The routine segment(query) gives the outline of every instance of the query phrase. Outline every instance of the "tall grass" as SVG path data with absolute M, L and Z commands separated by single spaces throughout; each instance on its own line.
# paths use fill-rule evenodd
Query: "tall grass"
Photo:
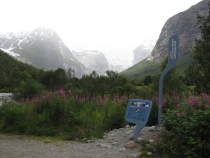
M 22 101 L 18 106 L 7 103 L 0 107 L 0 131 L 21 134 L 37 135 L 52 136 L 60 136 L 67 139 L 102 137 L 104 132 L 115 128 L 119 128 L 125 126 L 125 119 L 124 119 L 127 101 L 127 97 L 120 97 L 116 96 L 113 100 L 106 98 L 103 99 L 99 97 L 90 99 L 86 96 L 72 95 L 71 91 L 66 92 L 62 90 L 57 90 L 59 91 L 50 92 L 38 97 L 32 98 L 31 100 L 27 99 Z

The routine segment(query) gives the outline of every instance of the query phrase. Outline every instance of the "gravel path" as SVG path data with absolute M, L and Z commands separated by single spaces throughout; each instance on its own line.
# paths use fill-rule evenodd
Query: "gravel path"
M 99 139 L 94 141 L 88 140 L 84 143 L 76 141 L 68 141 L 48 140 L 45 138 L 42 139 L 41 137 L 37 138 L 36 137 L 13 135 L 11 136 L 0 134 L 0 157 L 3 158 L 117 158 L 134 157 L 138 157 L 140 144 L 136 142 L 136 147 L 131 149 L 126 149 L 125 144 L 129 141 L 130 137 L 133 132 L 133 127 L 128 127 L 126 128 L 116 129 L 105 134 L 104 139 Z M 148 140 L 154 138 L 158 132 L 149 131 L 147 126 L 140 132 L 141 137 Z

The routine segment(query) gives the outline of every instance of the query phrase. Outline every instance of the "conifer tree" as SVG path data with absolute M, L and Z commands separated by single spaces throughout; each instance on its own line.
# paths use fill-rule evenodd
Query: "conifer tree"
M 198 14 L 197 17 L 197 22 L 201 31 L 201 38 L 199 39 L 195 39 L 195 45 L 193 49 L 193 56 L 192 56 L 194 61 L 192 63 L 186 70 L 185 72 L 187 77 L 196 87 L 196 91 L 200 93 L 200 92 L 209 93 L 210 91 L 210 15 L 206 16 L 202 16 Z M 210 1 L 208 5 L 209 7 L 209 11 L 210 9 Z

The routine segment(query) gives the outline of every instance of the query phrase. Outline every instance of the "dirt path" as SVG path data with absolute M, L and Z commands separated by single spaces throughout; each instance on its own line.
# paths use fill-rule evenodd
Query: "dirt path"
M 129 140 L 129 131 L 133 131 L 129 128 L 118 129 L 107 133 L 108 138 L 110 138 L 113 140 L 107 139 L 98 139 L 91 143 L 83 143 L 76 141 L 61 141 L 53 139 L 48 138 L 36 137 L 24 136 L 14 135 L 10 136 L 2 134 L 0 134 L 0 157 L 3 158 L 118 158 L 133 157 L 137 157 L 139 153 L 139 147 L 137 144 L 136 148 L 130 149 L 125 149 L 125 145 Z M 152 134 L 148 135 L 142 134 L 142 136 L 146 137 L 152 137 Z M 142 129 L 141 133 L 145 133 L 148 131 L 144 132 Z

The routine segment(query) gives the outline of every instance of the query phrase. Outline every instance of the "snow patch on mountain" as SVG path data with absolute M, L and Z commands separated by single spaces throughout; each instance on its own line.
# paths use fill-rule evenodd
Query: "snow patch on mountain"
M 156 41 L 152 40 L 146 40 L 142 42 L 138 47 L 133 50 L 133 53 L 134 57 L 132 62 L 134 63 L 132 64 L 135 64 L 148 57 L 151 53 L 155 45 Z
M 14 57 L 19 57 L 20 55 L 16 53 L 15 53 L 11 50 L 14 48 L 4 49 L 0 48 L 1 50 Z

